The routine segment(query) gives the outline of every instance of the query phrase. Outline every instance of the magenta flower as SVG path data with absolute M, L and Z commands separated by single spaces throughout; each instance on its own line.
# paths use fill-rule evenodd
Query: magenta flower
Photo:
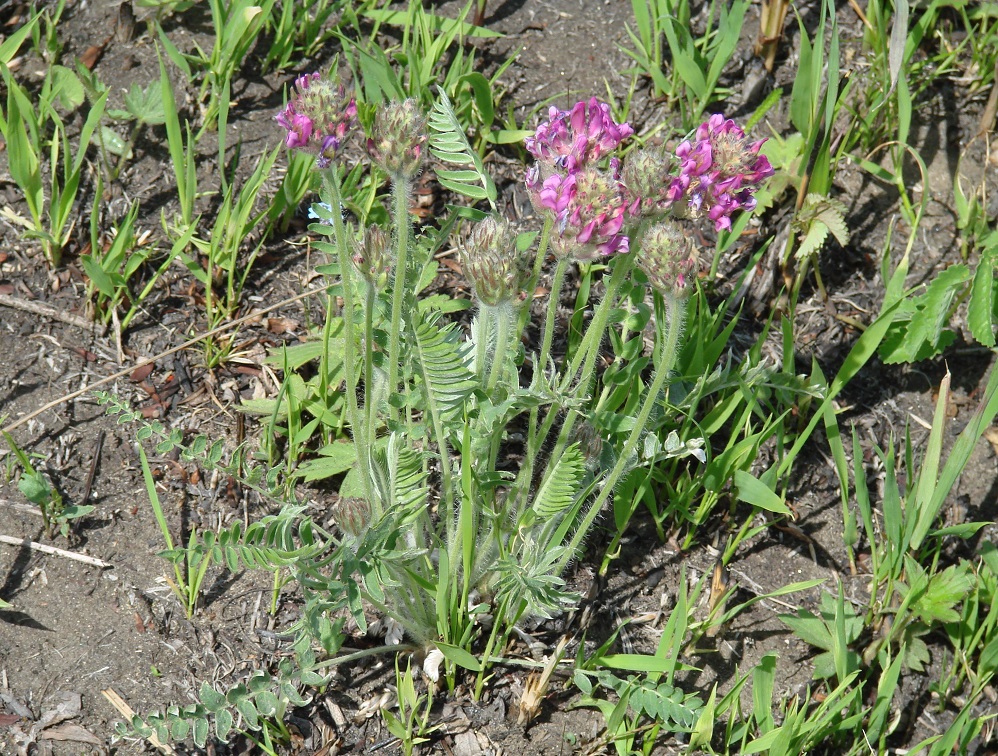
M 619 164 L 615 161 L 609 172 L 591 166 L 566 177 L 554 175 L 545 180 L 535 196 L 535 203 L 540 209 L 553 213 L 555 220 L 552 246 L 558 254 L 569 256 L 577 260 L 589 260 L 617 253 L 628 253 L 630 240 L 622 230 L 628 208 L 623 186 L 619 179 Z
M 614 121 L 609 106 L 593 97 L 588 102 L 580 101 L 569 111 L 563 111 L 554 106 L 549 109 L 548 120 L 539 125 L 533 137 L 526 138 L 525 143 L 527 149 L 538 161 L 570 173 L 582 168 L 616 149 L 623 140 L 635 133 L 628 123 L 618 124 Z
M 535 164 L 526 172 L 525 181 L 534 208 L 539 212 L 549 212 L 557 218 L 565 212 L 574 193 L 577 174 L 573 173 L 567 175 L 560 173 L 553 173 L 542 180 L 541 164 Z
M 295 82 L 284 110 L 274 118 L 287 132 L 285 143 L 288 148 L 302 150 L 317 156 L 317 166 L 324 169 L 339 151 L 349 135 L 357 115 L 356 101 L 338 81 L 324 78 L 319 72 L 300 76 Z
M 760 183 L 775 172 L 766 157 L 758 154 L 765 140 L 749 143 L 742 128 L 720 114 L 715 114 L 697 128 L 694 139 L 682 142 L 676 149 L 676 157 L 680 163 L 680 173 L 670 182 L 665 196 L 669 203 L 686 202 L 685 212 L 691 217 L 708 217 L 719 231 L 731 228 L 731 216 L 739 210 L 752 211 L 756 205 L 754 193 Z

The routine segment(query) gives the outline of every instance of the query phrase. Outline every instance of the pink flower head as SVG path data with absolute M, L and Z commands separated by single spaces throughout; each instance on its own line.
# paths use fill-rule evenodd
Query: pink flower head
M 560 110 L 554 106 L 549 109 L 548 120 L 539 125 L 534 136 L 525 139 L 526 149 L 539 161 L 571 173 L 615 150 L 623 140 L 634 133 L 629 123 L 617 124 L 614 120 L 609 106 L 593 97 L 588 102 L 580 101 L 569 111 Z
M 290 93 L 285 109 L 274 118 L 287 132 L 285 143 L 288 148 L 302 150 L 318 156 L 317 166 L 324 169 L 339 151 L 349 134 L 357 116 L 356 101 L 338 81 L 322 77 L 319 72 L 298 76 Z
M 679 174 L 673 178 L 666 192 L 666 200 L 672 204 L 685 200 L 688 214 L 692 217 L 707 216 L 715 225 L 716 231 L 730 229 L 732 215 L 739 210 L 752 211 L 756 205 L 754 193 L 760 183 L 775 172 L 766 157 L 758 154 L 765 140 L 749 143 L 742 128 L 720 114 L 715 114 L 697 128 L 693 140 L 686 140 L 678 146 L 675 153 L 680 165 Z
M 555 215 L 553 246 L 560 254 L 568 255 L 578 260 L 589 260 L 616 253 L 628 253 L 629 240 L 623 229 L 628 206 L 623 187 L 618 177 L 619 165 L 614 165 L 609 172 L 591 166 L 565 177 L 553 176 L 545 181 L 539 193 L 539 205 Z

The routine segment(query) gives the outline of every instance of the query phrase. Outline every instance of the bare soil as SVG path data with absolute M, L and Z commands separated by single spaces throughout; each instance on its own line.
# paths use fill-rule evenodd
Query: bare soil
M 144 489 L 132 429 L 115 425 L 87 395 L 44 413 L 15 434 L 69 503 L 95 505 L 67 539 L 50 539 L 9 475 L 0 480 L 0 533 L 93 556 L 114 565 L 105 570 L 22 546 L 0 545 L 0 596 L 16 608 L 0 613 L 0 753 L 141 754 L 152 750 L 143 740 L 115 740 L 112 724 L 122 718 L 100 692 L 111 688 L 138 713 L 190 702 L 202 681 L 229 686 L 259 667 L 273 665 L 290 650 L 282 633 L 296 618 L 301 601 L 290 586 L 282 591 L 276 616 L 269 615 L 270 577 L 212 571 L 204 606 L 188 621 L 164 581 L 170 566 L 156 554 L 165 547 Z M 123 342 L 124 363 L 112 333 L 80 328 L 9 306 L 0 307 L 0 411 L 13 419 L 186 339 L 198 314 L 195 286 L 179 267 L 157 289 Z M 626 26 L 632 14 L 627 0 L 490 2 L 486 25 L 507 35 L 487 47 L 488 60 L 497 61 L 522 48 L 503 82 L 521 120 L 549 101 L 564 107 L 583 97 L 627 94 Z M 289 342 L 322 316 L 318 302 L 304 301 L 271 315 L 285 322 L 251 324 L 241 331 L 242 357 L 220 369 L 205 371 L 196 349 L 161 361 L 150 373 L 121 379 L 108 389 L 170 425 L 235 440 L 238 426 L 234 402 L 273 389 L 259 369 L 266 347 Z M 799 372 L 807 372 L 814 356 L 831 376 L 859 334 L 835 314 L 869 322 L 877 311 L 883 289 L 878 260 L 898 203 L 892 191 L 848 166 L 839 172 L 837 190 L 848 206 L 852 244 L 824 250 L 821 266 L 830 301 L 807 291 L 798 310 Z M 742 544 L 730 566 L 738 602 L 796 581 L 822 577 L 830 590 L 841 580 L 849 600 L 865 605 L 868 577 L 849 574 L 837 482 L 824 445 L 816 440 L 796 472 L 790 499 L 799 516 L 791 531 L 769 528 Z M 601 752 L 602 717 L 591 710 L 572 710 L 573 689 L 554 685 L 539 719 L 527 727 L 517 723 L 517 704 L 526 679 L 522 670 L 498 668 L 482 702 L 473 703 L 466 688 L 439 699 L 439 729 L 428 752 L 541 754 Z M 858 427 L 866 461 L 874 444 L 884 447 L 911 425 L 916 444 L 923 442 L 944 369 L 955 375 L 948 439 L 962 429 L 993 360 L 989 352 L 968 347 L 924 364 L 898 368 L 873 361 L 839 399 L 847 422 Z M 682 569 L 690 585 L 710 572 L 736 518 L 721 518 L 688 552 L 656 538 L 653 525 L 639 513 L 606 582 L 591 577 L 598 562 L 580 561 L 570 579 L 585 592 L 591 644 L 626 618 L 671 608 Z M 930 208 L 912 253 L 912 285 L 960 260 L 951 191 L 960 154 L 995 193 L 997 170 L 978 141 L 971 143 L 983 102 L 948 80 L 922 98 L 916 143 L 929 167 Z M 711 648 L 699 648 L 683 661 L 698 669 L 681 683 L 705 699 L 716 682 L 720 694 L 767 653 L 779 654 L 777 689 L 781 699 L 800 694 L 811 684 L 810 650 L 776 618 L 790 606 L 817 606 L 817 590 L 755 605 L 736 618 Z M 392 662 L 383 658 L 339 670 L 331 685 L 292 715 L 290 754 L 400 752 L 373 706 L 395 681 Z M 174 459 L 153 459 L 174 538 L 193 526 L 214 527 L 260 517 L 270 506 Z M 62 271 L 48 272 L 35 243 L 1 220 L 0 293 L 84 316 L 83 281 L 73 247 Z M 161 210 L 171 211 L 173 185 L 161 128 L 138 143 L 135 157 L 104 204 L 108 213 L 120 212 L 135 197 L 143 202 L 138 228 L 158 231 Z M 234 90 L 230 143 L 242 139 L 245 164 L 280 140 L 272 119 L 288 76 L 264 78 L 249 69 Z M 995 450 L 982 440 L 948 504 L 947 517 L 970 521 L 998 519 L 998 480 Z M 304 248 L 273 238 L 252 277 L 251 308 L 300 291 L 313 263 Z M 141 22 L 127 42 L 112 35 L 94 71 L 117 92 L 159 78 L 153 41 Z M 947 725 L 955 711 L 939 707 L 928 691 L 931 674 L 907 677 L 897 706 L 905 720 L 894 745 L 909 745 Z M 61 27 L 67 61 L 107 38 L 119 19 L 117 5 L 71 0 Z M 730 112 L 748 114 L 765 91 L 794 75 L 785 62 L 759 87 L 743 91 L 756 66 L 750 52 L 759 6 L 753 6 L 727 82 L 736 91 Z M 631 624 L 620 640 L 628 651 L 653 652 L 661 624 Z M 640 89 L 634 95 L 632 122 L 641 132 L 664 111 Z M 530 214 L 522 189 L 510 182 L 502 198 L 509 215 Z M 0 199 L 22 211 L 21 199 L 0 158 Z M 565 617 L 532 630 L 540 642 L 553 646 L 570 620 Z M 180 20 L 169 31 L 182 49 L 206 30 Z M 848 7 L 841 13 L 842 34 L 858 47 L 859 24 Z M 239 739 L 211 748 L 214 754 L 256 753 L 253 743 Z M 218 181 L 211 145 L 205 144 L 199 182 Z M 311 492 L 311 514 L 321 521 L 332 493 Z M 86 235 L 91 195 L 83 197 L 77 229 L 81 245 Z M 778 233 L 783 218 L 775 212 L 764 218 L 760 234 Z M 512 152 L 495 156 L 499 170 L 518 175 Z M 736 271 L 746 260 L 742 251 L 723 261 L 722 270 Z M 788 22 L 787 56 L 795 55 L 797 25 Z M 57 712 L 76 728 L 41 725 Z M 608 538 L 597 534 L 589 546 L 597 560 Z M 679 752 L 679 742 L 664 740 L 656 753 Z M 978 539 L 998 541 L 998 526 L 988 526 Z M 455 3 L 434 4 L 437 13 L 455 14 Z M 940 664 L 940 639 L 932 639 L 933 663 Z M 762 311 L 774 304 L 759 295 L 753 305 Z M 91 470 L 94 484 L 85 503 L 82 498 Z M 895 231 L 894 249 L 900 254 L 904 234 Z M 523 643 L 508 653 L 530 654 Z M 191 111 L 194 93 L 180 106 Z

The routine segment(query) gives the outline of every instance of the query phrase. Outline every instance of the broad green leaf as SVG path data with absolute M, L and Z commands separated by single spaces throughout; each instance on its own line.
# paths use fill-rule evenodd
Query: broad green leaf
M 738 499 L 764 510 L 779 514 L 791 515 L 789 509 L 781 498 L 771 490 L 771 488 L 762 481 L 743 470 L 737 470 L 734 474 L 734 482 L 737 489 Z
M 444 656 L 448 660 L 457 665 L 473 672 L 480 672 L 482 668 L 481 664 L 476 657 L 464 649 L 438 640 L 434 645 Z

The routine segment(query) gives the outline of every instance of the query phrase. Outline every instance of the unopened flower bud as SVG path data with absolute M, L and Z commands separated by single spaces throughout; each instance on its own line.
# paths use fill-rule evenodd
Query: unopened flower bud
M 398 178 L 410 179 L 417 173 L 424 154 L 427 139 L 425 118 L 419 109 L 418 102 L 411 98 L 401 102 L 394 101 L 382 103 L 376 113 L 371 137 L 367 144 L 370 156 L 394 180 Z
M 584 421 L 579 421 L 572 427 L 571 439 L 573 443 L 577 444 L 587 470 L 594 471 L 601 467 L 604 445 L 604 441 L 591 423 Z
M 496 306 L 511 299 L 517 294 L 520 276 L 519 257 L 516 247 L 516 234 L 510 223 L 504 219 L 490 215 L 476 225 L 461 251 L 463 269 L 474 289 L 476 295 L 485 305 Z
M 360 537 L 370 525 L 371 517 L 371 506 L 365 499 L 351 497 L 341 497 L 333 508 L 333 519 L 342 532 L 353 537 Z
M 378 226 L 373 225 L 366 227 L 362 242 L 358 244 L 353 259 L 355 266 L 369 284 L 379 290 L 384 288 L 387 283 L 392 266 L 392 261 L 390 255 L 390 240 L 387 233 Z
M 652 284 L 663 293 L 678 297 L 686 297 L 699 268 L 699 258 L 696 243 L 678 222 L 665 220 L 649 228 L 643 238 L 638 263 Z
M 657 216 L 667 212 L 672 203 L 667 194 L 668 187 L 671 180 L 670 170 L 674 162 L 656 150 L 642 149 L 629 154 L 621 177 L 633 207 L 632 212 L 646 216 Z
M 355 99 L 336 78 L 326 78 L 317 72 L 299 77 L 295 82 L 284 110 L 274 118 L 287 130 L 286 147 L 303 150 L 317 156 L 317 166 L 324 169 L 340 150 L 350 134 L 356 118 L 357 111 Z

